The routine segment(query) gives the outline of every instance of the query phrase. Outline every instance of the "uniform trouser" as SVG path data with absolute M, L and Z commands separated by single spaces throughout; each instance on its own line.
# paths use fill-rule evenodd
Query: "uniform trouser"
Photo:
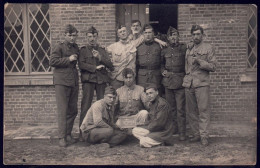
M 78 111 L 77 109 L 78 95 L 79 86 L 78 85 L 74 87 L 70 87 L 62 85 L 55 85 L 55 90 L 57 107 L 58 115 L 58 137 L 60 138 L 64 138 L 68 135 L 71 135 L 71 132 L 73 127 L 74 121 L 77 115 Z
M 210 119 L 209 100 L 209 86 L 202 86 L 204 87 L 190 88 L 186 88 L 185 91 L 186 96 L 187 112 L 189 120 L 189 123 L 194 136 L 199 136 L 203 137 L 208 138 L 209 130 Z
M 110 85 L 116 90 L 124 85 L 124 82 L 122 81 L 116 80 L 118 79 L 115 79 L 110 81 Z
M 84 139 L 89 142 L 92 143 L 108 143 L 113 146 L 117 145 L 124 141 L 126 139 L 127 135 L 124 133 L 122 131 L 111 128 L 95 128 L 91 130 L 90 129 L 89 135 L 86 135 L 84 132 L 83 135 Z
M 184 88 L 176 89 L 169 89 L 165 88 L 165 96 L 167 101 L 171 106 L 172 107 L 173 121 L 174 132 L 177 132 L 177 128 L 179 132 L 180 133 L 185 133 L 186 131 L 186 121 L 185 104 L 185 90 Z
M 103 98 L 104 97 L 104 93 L 106 85 L 106 83 L 104 83 L 100 84 L 87 82 L 88 83 L 82 83 L 82 90 L 83 90 L 82 94 L 81 109 L 80 118 L 79 127 L 81 126 L 82 122 L 84 119 L 89 108 L 90 108 L 93 98 L 94 94 L 94 90 L 96 90 L 97 101 Z
M 144 128 L 140 127 L 135 127 L 132 132 L 135 137 L 140 140 L 140 146 L 147 147 L 152 147 L 158 145 L 162 144 L 160 143 L 162 142 L 159 142 L 149 137 L 146 136 L 150 133 L 150 131 Z

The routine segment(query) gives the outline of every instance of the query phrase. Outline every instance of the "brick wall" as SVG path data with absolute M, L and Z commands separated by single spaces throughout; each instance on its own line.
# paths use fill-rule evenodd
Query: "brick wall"
M 116 38 L 115 23 L 116 25 L 115 4 L 51 4 L 49 9 L 50 15 L 51 45 L 52 47 L 58 42 L 63 40 L 64 25 L 71 24 L 75 26 L 79 32 L 77 42 L 79 46 L 86 45 L 86 31 L 90 26 L 94 26 L 99 32 L 99 42 L 103 47 L 115 42 Z M 57 124 L 57 118 L 54 86 L 4 86 L 4 121 L 5 129 L 14 129 L 22 125 L 35 124 Z M 82 96 L 81 91 L 81 83 L 80 85 L 80 89 L 78 105 L 79 113 L 80 111 L 80 105 Z M 79 119 L 79 114 L 75 121 L 77 123 Z
M 51 33 L 51 42 L 53 46 L 59 41 L 63 41 L 64 26 L 67 24 L 71 24 L 75 26 L 79 32 L 77 42 L 79 46 L 86 45 L 86 31 L 90 26 L 94 26 L 99 32 L 99 44 L 106 46 L 110 44 L 115 41 L 116 37 L 115 24 L 116 26 L 116 17 L 115 4 L 50 4 L 50 11 Z
M 251 121 L 256 115 L 256 105 L 257 107 L 256 94 L 257 89 L 256 83 L 240 83 L 240 75 L 244 73 L 247 67 L 246 61 L 247 57 L 247 32 L 248 20 L 247 16 L 248 10 L 248 5 L 244 5 L 236 4 L 238 5 L 218 4 L 197 4 L 185 5 L 183 4 L 179 5 L 178 22 L 178 28 L 183 41 L 188 42 L 191 38 L 190 31 L 192 24 L 199 24 L 204 27 L 206 36 L 205 40 L 215 46 L 216 55 L 219 65 L 217 71 L 211 74 L 211 98 L 212 120 L 219 121 L 235 121 L 239 122 L 244 121 Z
M 253 117 L 256 117 L 256 107 L 257 103 L 256 98 L 256 83 L 240 83 L 239 76 L 246 70 L 247 46 L 247 5 L 227 5 L 223 4 L 219 5 L 210 4 L 204 5 L 189 5 L 181 4 L 179 6 L 178 27 L 182 41 L 187 42 L 191 39 L 190 30 L 192 24 L 201 24 L 205 27 L 206 41 L 212 43 L 216 49 L 216 55 L 219 65 L 217 71 L 211 74 L 211 104 L 212 114 L 211 119 L 214 121 L 230 123 L 230 121 L 243 122 L 251 121 Z M 52 46 L 63 39 L 62 35 L 64 26 L 69 23 L 75 25 L 79 32 L 78 43 L 80 47 L 86 43 L 85 32 L 91 25 L 95 26 L 99 32 L 99 42 L 103 45 L 108 45 L 114 42 L 116 38 L 115 27 L 116 22 L 115 9 L 115 5 L 111 4 L 101 5 L 103 4 L 50 4 L 50 10 L 51 32 L 51 40 Z M 54 86 L 4 86 L 4 120 L 5 128 L 16 128 L 21 125 L 30 124 L 56 124 L 56 108 Z M 80 113 L 81 92 L 80 92 L 78 104 L 78 108 Z M 75 121 L 78 122 L 78 116 Z

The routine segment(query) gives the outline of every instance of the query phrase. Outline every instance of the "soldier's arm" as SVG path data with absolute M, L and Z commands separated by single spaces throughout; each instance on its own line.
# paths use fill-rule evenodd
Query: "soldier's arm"
M 135 47 L 137 47 L 141 45 L 144 41 L 145 39 L 143 34 L 141 34 L 136 40 L 132 40 L 133 43 Z
M 154 120 L 151 121 L 148 126 L 148 130 L 152 132 L 159 131 L 161 130 L 167 121 L 168 117 L 168 107 L 166 105 L 162 105 L 164 106 L 159 107 L 159 110 L 156 115 Z
M 165 57 L 166 51 L 164 48 L 161 52 L 161 72 L 162 74 L 165 70 L 166 69 L 165 66 L 166 61 L 164 55 Z
M 62 57 L 62 46 L 59 44 L 58 44 L 53 48 L 52 53 L 50 57 L 49 64 L 49 65 L 53 67 L 64 68 L 68 67 L 70 63 L 70 61 L 69 57 Z
M 95 126 L 102 128 L 108 128 L 111 126 L 109 125 L 103 120 L 102 115 L 102 110 L 104 110 L 104 106 L 103 108 L 101 104 L 93 104 L 93 109 L 91 110 L 95 111 L 93 113 L 93 121 Z
M 78 65 L 79 65 L 80 70 L 87 71 L 94 73 L 96 70 L 96 65 L 91 64 L 87 61 L 86 57 L 86 53 L 85 48 L 81 48 L 80 50 L 79 59 Z
M 103 51 L 99 54 L 101 54 L 101 58 L 100 62 L 106 66 L 110 71 L 113 71 L 114 69 L 113 65 L 110 58 L 109 59 L 109 55 L 105 50 L 101 50 Z
M 207 62 L 206 60 L 198 59 L 197 60 L 200 65 L 200 69 L 206 70 L 207 71 L 214 72 L 216 70 L 217 60 L 216 62 L 215 52 L 213 47 L 211 47 L 208 49 Z
M 157 38 L 154 38 L 154 41 L 158 43 L 160 46 L 162 48 L 167 46 L 167 43 Z

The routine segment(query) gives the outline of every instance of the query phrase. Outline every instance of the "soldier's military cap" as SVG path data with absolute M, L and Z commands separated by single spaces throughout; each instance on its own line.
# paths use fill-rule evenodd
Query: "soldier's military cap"
M 116 90 L 111 86 L 107 86 L 105 89 L 104 95 L 109 94 L 117 95 L 116 94 Z
M 156 84 L 154 83 L 146 83 L 145 91 L 147 91 L 149 89 L 153 88 L 154 90 L 158 90 L 158 88 Z
M 98 35 L 98 32 L 95 27 L 91 26 L 87 31 L 86 34 L 89 33 L 93 34 L 97 33 Z
M 173 33 L 177 32 L 179 34 L 178 30 L 170 26 L 167 32 L 167 36 L 171 35 Z
M 65 33 L 70 33 L 70 34 L 75 32 L 78 33 L 78 31 L 73 25 L 69 24 L 65 26 L 64 34 Z
M 153 27 L 149 24 L 145 24 L 143 30 L 144 31 L 147 29 L 152 29 L 153 31 Z

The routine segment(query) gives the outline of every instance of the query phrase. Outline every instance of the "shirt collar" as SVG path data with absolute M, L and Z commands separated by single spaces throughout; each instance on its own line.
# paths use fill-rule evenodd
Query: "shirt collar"
M 98 50 L 98 45 L 97 44 L 94 46 L 93 46 L 89 44 L 87 44 L 87 46 L 91 51 L 93 49 Z
M 67 41 L 63 42 L 70 48 L 71 47 L 75 47 L 75 43 L 70 43 Z
M 127 40 L 120 40 L 122 39 L 118 40 L 123 44 L 128 44 L 130 41 L 131 40 L 127 38 Z
M 124 85 L 125 88 L 130 90 L 134 90 L 136 85 L 134 84 L 130 87 L 126 87 L 128 86 Z

